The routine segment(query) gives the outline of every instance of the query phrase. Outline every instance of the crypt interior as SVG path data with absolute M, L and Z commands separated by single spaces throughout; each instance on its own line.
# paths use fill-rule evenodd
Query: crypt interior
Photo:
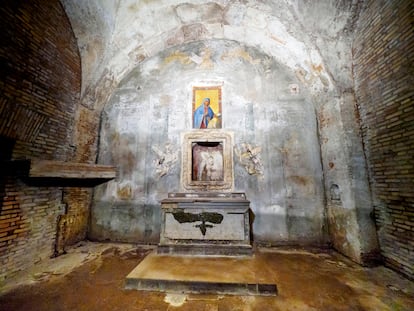
M 3 0 L 0 9 L 1 38 L 0 125 L 0 302 L 8 310 L 409 310 L 414 308 L 414 2 L 409 0 L 245 0 L 189 1 L 173 0 L 83 0 Z M 174 292 L 174 279 L 171 288 L 125 289 L 125 277 L 139 264 L 152 256 L 164 261 L 154 272 L 169 266 L 177 253 L 180 267 L 214 266 L 207 260 L 225 257 L 236 270 L 252 259 L 260 261 L 260 279 L 274 278 L 276 292 L 271 296 L 272 284 L 257 285 L 254 292 L 226 295 L 219 290 L 207 296 Z M 212 119 L 198 125 L 196 119 L 197 107 L 201 107 L 207 96 Z M 229 269 L 229 278 L 247 273 Z M 83 297 L 74 302 L 67 297 Z

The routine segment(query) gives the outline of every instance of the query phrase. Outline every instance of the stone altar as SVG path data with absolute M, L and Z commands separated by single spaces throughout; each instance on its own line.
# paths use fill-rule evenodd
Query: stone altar
M 244 193 L 237 193 L 200 192 L 196 193 L 169 193 L 168 198 L 161 201 L 162 215 L 160 242 L 158 246 L 158 253 L 188 254 L 191 255 L 228 255 L 232 256 L 241 255 L 252 255 L 252 250 L 250 232 L 250 212 L 249 203 Z

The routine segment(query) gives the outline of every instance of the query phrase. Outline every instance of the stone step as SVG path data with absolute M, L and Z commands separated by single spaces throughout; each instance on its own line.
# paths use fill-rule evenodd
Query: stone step
M 226 245 L 214 244 L 210 244 L 206 243 L 200 244 L 193 243 L 188 245 L 182 244 L 171 244 L 159 245 L 157 250 L 158 254 L 184 255 L 203 256 L 251 256 L 253 253 L 253 249 L 251 245 L 239 244 L 230 244 Z
M 127 276 L 125 288 L 132 290 L 156 291 L 178 293 L 216 294 L 239 295 L 254 295 L 275 296 L 278 292 L 274 274 L 265 266 L 265 262 L 256 257 L 214 257 L 163 255 L 154 252 L 150 254 Z

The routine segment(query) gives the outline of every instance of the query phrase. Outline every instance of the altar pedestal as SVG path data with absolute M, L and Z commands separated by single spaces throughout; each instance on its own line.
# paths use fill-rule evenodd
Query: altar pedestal
M 252 249 L 250 235 L 250 215 L 249 202 L 246 198 L 244 193 L 212 193 L 170 193 L 167 199 L 161 200 L 162 216 L 160 242 L 158 246 L 158 253 L 200 255 L 226 255 L 230 256 L 243 255 L 252 255 Z

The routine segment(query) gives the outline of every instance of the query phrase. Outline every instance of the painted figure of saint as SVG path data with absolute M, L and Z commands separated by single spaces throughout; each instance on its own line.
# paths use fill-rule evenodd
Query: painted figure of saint
M 192 148 L 192 181 L 224 181 L 224 168 L 223 149 L 223 145 L 220 143 L 205 143 L 201 142 L 199 143 L 195 143 Z
M 203 129 L 209 128 L 208 127 L 208 123 L 209 125 L 210 120 L 212 120 L 215 115 L 211 107 L 210 106 L 210 98 L 204 98 L 201 104 L 194 112 L 194 128 Z
M 223 180 L 223 161 L 221 153 L 216 151 L 210 152 L 212 153 L 206 152 L 200 152 L 202 161 L 198 170 L 198 181 L 216 181 Z

